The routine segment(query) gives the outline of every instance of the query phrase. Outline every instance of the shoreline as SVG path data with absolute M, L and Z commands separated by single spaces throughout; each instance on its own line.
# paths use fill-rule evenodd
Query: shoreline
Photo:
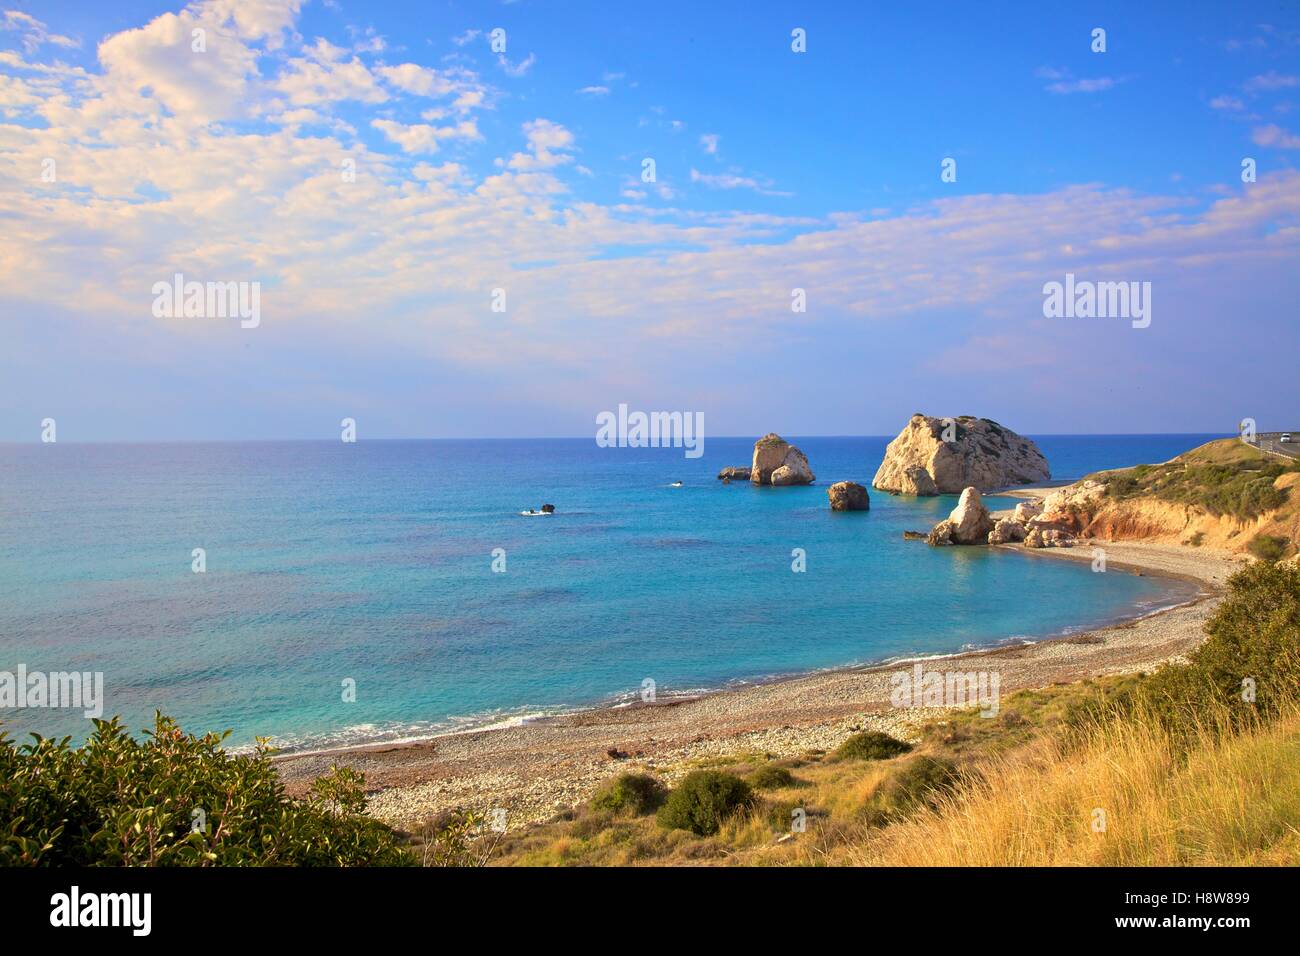
M 1136 605 L 1089 628 L 1070 627 L 1044 636 L 999 638 L 988 643 L 946 652 L 908 653 L 871 661 L 840 664 L 731 680 L 717 686 L 664 693 L 654 702 L 643 702 L 632 692 L 592 703 L 554 706 L 548 710 L 524 706 L 510 716 L 452 718 L 447 723 L 463 721 L 464 725 L 387 739 L 364 740 L 298 749 L 280 749 L 272 759 L 276 761 L 432 744 L 446 738 L 505 730 L 606 711 L 672 706 L 718 695 L 741 693 L 754 688 L 842 672 L 869 671 L 997 653 L 1009 649 L 1067 640 L 1082 634 L 1123 626 L 1193 604 L 1206 598 L 1203 579 L 1189 574 L 1151 572 L 1151 576 L 1196 585 L 1197 593 L 1147 609 Z M 1015 544 L 992 546 L 1032 557 L 1071 557 L 1090 562 L 1091 556 L 1064 553 L 1066 549 L 1028 549 Z M 1109 561 L 1108 568 L 1143 575 L 1148 571 L 1140 565 Z
M 1004 692 L 1150 668 L 1185 653 L 1202 638 L 1201 626 L 1217 602 L 1225 578 L 1242 563 L 1240 557 L 1176 545 L 1095 541 L 1108 551 L 1108 568 L 1196 584 L 1192 599 L 1076 633 L 928 656 L 907 656 L 876 664 L 849 665 L 789 675 L 646 703 L 638 701 L 577 709 L 524 722 L 461 730 L 410 740 L 359 744 L 276 755 L 275 763 L 290 792 L 298 795 L 334 762 L 365 772 L 373 816 L 406 828 L 448 810 L 506 808 L 510 828 L 547 819 L 589 797 L 602 782 L 622 771 L 656 771 L 670 782 L 686 772 L 685 764 L 747 750 L 791 757 L 814 749 L 829 750 L 858 729 L 875 729 L 914 740 L 918 726 L 943 708 L 900 709 L 889 706 L 889 675 L 903 665 L 941 671 L 952 661 L 978 658 L 996 663 Z M 999 545 L 1042 557 L 1091 561 L 1091 547 L 1086 544 L 1069 549 L 1026 549 L 1018 545 Z

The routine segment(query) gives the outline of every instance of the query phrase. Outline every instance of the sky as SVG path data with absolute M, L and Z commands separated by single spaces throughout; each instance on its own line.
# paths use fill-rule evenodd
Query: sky
M 912 413 L 989 416 L 1022 433 L 1229 432 L 1246 416 L 1263 429 L 1300 427 L 1300 3 L 926 4 L 729 2 L 230 0 L 0 3 L 0 441 L 37 441 L 50 417 L 61 441 L 335 438 L 346 416 L 364 438 L 588 436 L 602 410 L 702 412 L 710 435 L 894 435 Z M 1118 317 L 1047 317 L 1043 287 L 1066 277 L 1149 288 L 1149 325 Z M 257 326 L 216 315 L 159 314 L 156 287 L 179 273 L 191 281 L 257 285 Z

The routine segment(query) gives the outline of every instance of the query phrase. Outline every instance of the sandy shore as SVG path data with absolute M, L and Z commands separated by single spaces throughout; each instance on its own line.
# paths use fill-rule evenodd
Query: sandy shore
M 792 757 L 812 749 L 831 750 L 857 729 L 882 729 L 905 739 L 916 737 L 916 727 L 936 711 L 892 708 L 889 702 L 889 675 L 903 668 L 893 664 L 879 667 L 836 670 L 657 704 L 588 711 L 511 727 L 450 735 L 412 744 L 384 745 L 281 757 L 276 763 L 291 792 L 299 793 L 334 761 L 365 772 L 372 814 L 391 823 L 410 827 L 443 810 L 506 808 L 510 828 L 549 817 L 588 798 L 601 782 L 620 771 L 650 768 L 672 780 L 688 771 L 688 762 L 745 751 Z M 1190 582 L 1189 603 L 1150 616 L 1058 640 L 1011 646 L 926 661 L 925 670 L 998 671 L 1002 692 L 1144 669 L 1184 653 L 1201 640 L 1203 624 L 1217 600 L 1226 577 L 1243 562 L 1240 557 L 1181 546 L 1110 542 L 1098 544 L 1106 549 L 1108 573 L 1150 573 Z M 1025 552 L 1037 559 L 1092 560 L 1091 545 Z M 629 756 L 610 757 L 610 749 Z

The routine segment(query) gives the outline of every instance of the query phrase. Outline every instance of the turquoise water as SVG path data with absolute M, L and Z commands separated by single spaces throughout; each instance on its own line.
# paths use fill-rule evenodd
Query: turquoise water
M 597 448 L 591 439 L 536 440 L 0 445 L 0 669 L 103 671 L 106 708 L 142 728 L 159 708 L 193 731 L 231 729 L 235 745 L 268 734 L 286 748 L 397 738 L 518 716 L 630 698 L 649 677 L 662 695 L 904 655 L 945 653 L 1013 638 L 1045 638 L 1186 598 L 1187 587 L 1122 573 L 1093 574 L 1086 565 L 981 549 L 934 549 L 901 539 L 904 529 L 925 530 L 953 507 L 953 497 L 913 500 L 874 493 L 868 513 L 832 514 L 825 485 L 844 478 L 870 483 L 887 438 L 797 438 L 819 478 L 817 487 L 770 489 L 716 481 L 721 465 L 748 464 L 753 439 L 709 439 L 703 459 L 685 459 L 681 450 Z M 1057 477 L 1169 457 L 1214 436 L 1046 436 L 1038 439 Z M 90 726 L 79 710 L 13 709 L 0 714 L 7 732 L 84 735 Z M 525 519 L 517 512 L 548 501 L 558 508 L 553 517 Z M 206 548 L 207 573 L 191 572 L 191 551 Z M 795 547 L 806 552 L 806 573 L 790 570 Z M 342 681 L 356 680 L 356 702 L 343 702 Z M 505 549 L 506 573 L 491 570 L 496 548 Z

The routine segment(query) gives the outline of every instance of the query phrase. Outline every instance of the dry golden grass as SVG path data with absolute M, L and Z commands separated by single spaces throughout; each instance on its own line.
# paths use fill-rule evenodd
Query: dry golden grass
M 1300 714 L 1293 710 L 1269 727 L 1225 737 L 1205 729 L 1187 752 L 1149 724 L 1121 720 L 1096 728 L 1081 746 L 1068 751 L 1058 740 L 1042 739 L 1016 753 L 988 761 L 978 778 L 933 810 L 925 810 L 866 839 L 846 856 L 845 862 L 863 865 L 986 866 L 1053 865 L 1293 865 L 1300 861 Z M 1104 814 L 1104 829 L 1093 828 L 1100 809 Z

